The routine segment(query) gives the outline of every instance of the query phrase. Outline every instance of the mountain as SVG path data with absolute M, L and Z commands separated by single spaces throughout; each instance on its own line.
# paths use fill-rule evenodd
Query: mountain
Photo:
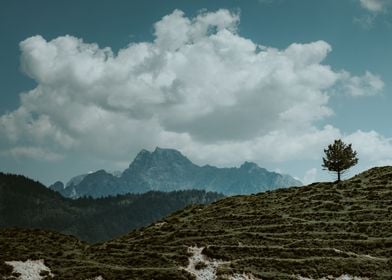
M 298 186 L 302 183 L 288 175 L 282 175 L 274 172 L 270 172 L 254 163 L 246 162 L 238 168 L 219 168 L 207 165 L 205 166 L 199 166 L 193 163 L 178 151 L 173 149 L 167 149 L 157 148 L 152 152 L 143 149 L 136 157 L 126 170 L 122 172 L 121 176 L 115 176 L 103 170 L 98 171 L 87 175 L 81 175 L 75 178 L 81 179 L 79 182 L 73 178 L 71 183 L 67 183 L 66 187 L 60 190 L 61 194 L 66 197 L 81 197 L 85 196 L 98 197 L 129 193 L 142 193 L 153 190 L 158 191 L 170 191 L 192 189 L 199 189 L 226 194 L 227 195 L 248 194 L 290 186 Z M 59 191 L 59 189 L 51 186 L 53 190 Z
M 0 173 L 0 228 L 9 227 L 38 228 L 51 229 L 76 236 L 83 240 L 93 242 L 107 240 L 126 233 L 132 229 L 144 226 L 190 204 L 210 203 L 222 197 L 222 195 L 195 190 L 171 192 L 149 192 L 142 194 L 130 194 L 114 197 L 98 199 L 84 198 L 74 200 L 62 197 L 59 193 L 52 191 L 41 184 L 22 176 Z M 63 183 L 56 183 L 53 188 L 63 188 Z M 108 175 L 104 172 L 100 172 L 102 181 Z
M 10 275 L 12 268 L 5 261 L 43 260 L 52 273 L 62 279 L 132 279 L 237 279 L 269 279 L 273 280 L 298 279 L 346 279 L 359 280 L 372 279 L 383 280 L 392 279 L 392 167 L 381 167 L 371 169 L 348 180 L 337 183 L 316 183 L 302 187 L 295 187 L 260 193 L 256 195 L 228 197 L 208 205 L 196 205 L 190 206 L 146 227 L 135 230 L 119 238 L 98 244 L 90 245 L 71 237 L 48 231 L 36 230 L 4 229 L 0 231 L 0 274 Z
M 68 187 L 63 190 L 63 193 L 67 192 L 71 194 L 67 197 L 73 198 L 90 196 L 95 198 L 100 197 L 106 197 L 108 196 L 129 193 L 125 187 L 125 182 L 119 178 L 109 173 L 104 170 L 98 170 L 98 171 L 85 175 L 81 181 L 77 185 L 72 184 Z M 115 190 L 115 192 L 112 191 Z

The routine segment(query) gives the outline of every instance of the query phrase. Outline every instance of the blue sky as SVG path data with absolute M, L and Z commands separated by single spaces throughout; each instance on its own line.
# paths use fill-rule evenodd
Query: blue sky
M 74 175 L 98 169 L 123 170 L 141 148 L 152 149 L 158 146 L 178 149 L 198 164 L 211 164 L 221 166 L 237 166 L 247 159 L 269 169 L 288 173 L 306 182 L 317 180 L 330 180 L 333 176 L 321 170 L 322 149 L 336 138 L 343 138 L 358 151 L 360 163 L 348 176 L 372 166 L 392 164 L 391 117 L 392 4 L 385 0 L 276 0 L 234 1 L 2 1 L 0 12 L 1 59 L 0 70 L 0 171 L 24 174 L 49 184 L 58 179 L 66 180 Z

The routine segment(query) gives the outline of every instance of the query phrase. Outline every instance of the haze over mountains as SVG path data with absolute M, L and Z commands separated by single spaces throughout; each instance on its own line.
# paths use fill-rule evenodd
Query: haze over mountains
M 226 195 L 249 194 L 284 187 L 301 185 L 302 183 L 290 176 L 268 171 L 251 162 L 245 162 L 239 168 L 235 167 L 229 168 L 220 168 L 208 165 L 200 166 L 193 163 L 178 151 L 173 149 L 167 149 L 157 148 L 152 152 L 145 150 L 140 151 L 129 167 L 120 174 L 112 174 L 104 170 L 100 170 L 90 174 L 79 175 L 71 179 L 65 186 L 60 181 L 53 184 L 50 188 L 59 192 L 66 197 L 74 198 L 86 196 L 90 196 L 95 198 L 128 193 L 142 193 L 150 191 L 167 191 L 198 189 L 214 192 L 222 193 Z

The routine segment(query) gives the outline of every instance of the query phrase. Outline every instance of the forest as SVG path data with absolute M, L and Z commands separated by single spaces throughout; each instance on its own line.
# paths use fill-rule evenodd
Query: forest
M 159 192 L 153 191 L 142 194 L 129 194 L 112 197 L 96 199 L 85 197 L 74 200 L 63 197 L 58 193 L 49 189 L 40 183 L 29 179 L 24 176 L 0 173 L 0 228 L 9 227 L 35 228 L 55 230 L 65 234 L 71 234 L 82 240 L 92 243 L 111 239 L 127 233 L 131 230 L 145 226 L 189 205 L 210 203 L 223 197 L 223 195 L 199 190 L 192 190 L 168 192 Z

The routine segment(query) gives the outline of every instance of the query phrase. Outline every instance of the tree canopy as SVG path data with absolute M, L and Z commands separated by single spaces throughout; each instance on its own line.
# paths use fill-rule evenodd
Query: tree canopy
M 125 234 L 134 229 L 149 225 L 173 212 L 193 204 L 207 204 L 223 197 L 223 195 L 202 190 L 189 190 L 169 192 L 152 191 L 141 194 L 128 194 L 96 199 L 85 197 L 74 200 L 62 197 L 59 193 L 49 189 L 40 183 L 19 175 L 5 174 L 0 172 L 0 228 L 9 227 L 15 227 L 50 229 L 74 235 L 80 239 L 91 242 L 97 242 L 110 239 Z
M 324 150 L 326 156 L 323 158 L 323 162 L 322 167 L 327 170 L 332 171 L 337 173 L 337 180 L 339 183 L 341 179 L 341 175 L 350 168 L 358 163 L 357 152 L 352 150 L 352 144 L 346 144 L 340 139 L 338 139 L 334 141 L 334 143 L 329 145 L 327 149 Z

